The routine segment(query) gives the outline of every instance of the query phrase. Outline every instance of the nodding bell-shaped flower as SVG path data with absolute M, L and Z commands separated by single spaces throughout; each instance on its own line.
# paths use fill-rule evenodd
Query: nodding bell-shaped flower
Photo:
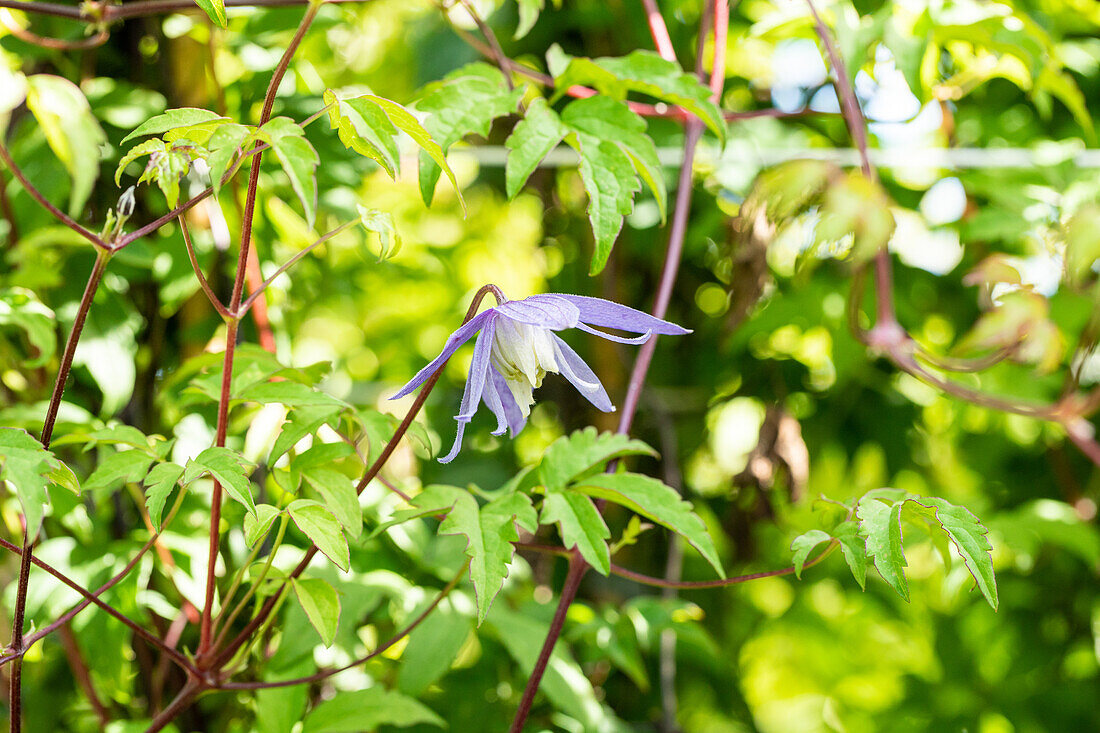
M 628 344 L 644 344 L 653 334 L 682 335 L 691 332 L 679 326 L 617 303 L 597 298 L 563 294 L 535 295 L 519 301 L 510 301 L 498 294 L 498 305 L 476 315 L 450 335 L 441 353 L 390 399 L 396 399 L 411 393 L 444 364 L 461 345 L 477 334 L 472 362 L 457 420 L 457 434 L 450 452 L 438 460 L 447 464 L 459 453 L 466 425 L 483 401 L 499 422 L 492 434 L 499 435 L 510 429 L 513 437 L 523 429 L 534 401 L 533 390 L 540 387 L 546 373 L 560 373 L 600 411 L 611 412 L 615 409 L 601 383 L 592 370 L 555 332 L 570 328 L 576 328 L 612 341 Z M 625 338 L 600 331 L 593 327 L 610 328 L 642 334 L 635 338 Z

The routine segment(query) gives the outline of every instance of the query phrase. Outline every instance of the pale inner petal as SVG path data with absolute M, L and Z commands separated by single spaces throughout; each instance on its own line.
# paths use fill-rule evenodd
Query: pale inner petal
M 497 318 L 490 356 L 490 361 L 504 379 L 524 418 L 529 416 L 531 406 L 534 402 L 533 390 L 541 386 L 543 379 L 548 372 L 560 372 L 556 357 L 550 329 L 519 322 L 507 317 Z

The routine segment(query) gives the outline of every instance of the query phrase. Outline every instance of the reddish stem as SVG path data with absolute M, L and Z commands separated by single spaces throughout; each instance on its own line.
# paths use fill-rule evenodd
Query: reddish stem
M 572 601 L 575 597 L 582 579 L 589 566 L 576 549 L 570 555 L 569 569 L 556 610 L 542 647 L 526 686 L 514 719 L 508 733 L 521 733 L 528 717 L 543 675 L 563 627 L 565 618 Z
M 33 198 L 63 224 L 92 243 L 96 248 L 107 249 L 108 245 L 98 236 L 82 226 L 47 200 L 26 177 L 4 146 L 0 143 L 0 158 L 27 192 Z
M 681 581 L 647 575 L 610 563 L 610 573 L 652 587 L 675 589 L 709 589 L 737 585 L 757 579 L 795 574 L 796 570 L 792 567 L 754 573 L 707 581 Z M 573 552 L 564 548 L 518 542 L 514 545 L 519 549 L 572 558 Z M 816 556 L 804 563 L 802 570 L 812 567 L 826 558 L 839 545 L 834 539 Z
M 663 58 L 670 61 L 676 62 L 676 56 L 667 27 L 655 0 L 641 0 L 644 6 L 651 35 L 658 53 Z
M 22 656 L 23 652 L 35 643 L 66 624 L 82 610 L 93 604 L 97 606 L 128 627 L 137 635 L 155 647 L 166 653 L 183 668 L 189 670 L 194 669 L 189 660 L 181 654 L 170 648 L 162 641 L 143 627 L 100 599 L 100 596 L 127 576 L 141 558 L 156 541 L 155 537 L 150 539 L 122 570 L 94 591 L 89 591 L 55 568 L 36 557 L 31 556 L 30 562 L 44 570 L 81 595 L 85 598 L 57 620 L 26 638 L 22 651 L 18 650 L 0 661 L 2 663 Z M 0 547 L 16 554 L 26 555 L 15 545 L 0 538 Z
M 240 311 L 247 268 L 258 187 L 262 151 L 257 145 L 253 151 L 243 216 L 238 261 L 230 303 L 228 309 L 235 316 L 227 325 L 226 345 L 219 402 L 215 446 L 224 447 L 227 434 L 229 406 L 234 355 L 240 320 Z M 200 629 L 200 641 L 197 654 L 201 667 L 211 652 L 213 609 L 216 590 L 216 567 L 220 541 L 220 521 L 223 489 L 220 482 L 214 481 L 211 503 L 206 587 Z M 270 120 L 277 90 L 297 49 L 320 9 L 320 5 L 311 3 L 272 75 L 265 97 L 262 112 L 258 123 L 261 127 Z

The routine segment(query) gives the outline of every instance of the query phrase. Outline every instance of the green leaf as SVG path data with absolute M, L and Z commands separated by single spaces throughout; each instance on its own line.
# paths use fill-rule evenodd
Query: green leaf
M 570 653 L 566 643 L 560 639 L 552 651 L 540 689 L 549 699 L 553 706 L 578 722 L 578 729 L 585 731 L 614 731 L 617 727 L 596 699 L 592 684 Z M 497 604 L 489 618 L 488 623 L 525 675 L 531 674 L 549 629 L 549 617 L 545 620 L 509 609 L 505 604 Z
M 212 447 L 203 451 L 187 463 L 183 477 L 183 483 L 188 484 L 203 474 L 208 473 L 223 486 L 229 495 L 244 506 L 251 513 L 255 513 L 256 507 L 253 497 L 249 477 L 253 467 L 243 456 L 227 448 L 221 447 Z
M 381 687 L 372 687 L 365 690 L 339 693 L 331 699 L 318 704 L 305 718 L 303 733 L 358 733 L 375 730 L 382 725 L 405 727 L 421 724 L 446 727 L 445 723 L 438 715 L 418 701 L 394 691 L 388 691 Z
M 269 455 L 268 462 L 273 464 L 305 436 L 315 434 L 322 424 L 330 423 L 339 417 L 342 407 L 335 405 L 299 406 L 291 410 Z
M 373 160 L 381 166 L 391 178 L 395 178 L 400 166 L 400 155 L 395 139 L 397 130 L 379 105 L 366 96 L 343 101 L 339 99 L 334 91 L 327 89 L 323 95 L 323 101 L 329 107 L 328 112 L 331 128 L 337 131 L 340 141 L 348 148 Z
M 941 498 L 933 497 L 910 497 L 906 503 L 919 506 L 930 512 L 931 516 L 955 546 L 972 576 L 991 607 L 996 611 L 999 602 L 991 555 L 992 546 L 988 538 L 988 531 L 973 513 L 964 507 L 954 505 Z
M 473 628 L 472 618 L 458 611 L 449 599 L 444 599 L 409 635 L 407 645 L 401 654 L 401 664 L 397 679 L 397 685 L 401 692 L 415 696 L 421 695 L 435 682 L 447 673 Z
M 479 61 L 463 67 L 447 75 L 443 80 L 427 85 L 424 94 L 417 104 L 418 109 L 430 114 L 423 127 L 439 145 L 444 155 L 451 145 L 471 133 L 488 136 L 493 119 L 515 112 L 523 93 L 523 89 L 508 90 L 501 70 Z M 426 149 L 421 153 L 419 175 L 422 198 L 427 205 L 431 204 L 440 172 L 440 161 Z
M 623 223 L 624 217 L 633 211 L 633 197 L 640 187 L 629 157 L 614 143 L 587 137 L 571 136 L 566 138 L 578 151 L 581 156 L 579 169 L 584 187 L 589 197 L 588 215 L 593 229 L 595 247 L 589 273 L 594 276 L 603 270 Z
M 354 449 L 344 441 L 330 443 L 322 442 L 317 442 L 292 460 L 290 467 L 295 470 L 304 471 L 323 467 L 327 468 L 334 462 L 354 454 Z
M 257 131 L 258 138 L 269 143 L 277 159 L 290 181 L 292 188 L 302 204 L 308 225 L 312 227 L 315 220 L 317 196 L 316 168 L 319 163 L 318 154 L 305 137 L 303 129 L 288 117 L 278 117 L 271 120 Z
M 133 147 L 121 159 L 118 165 L 114 176 L 116 185 L 121 185 L 121 177 L 127 165 L 140 157 L 147 155 L 152 155 L 166 152 L 168 148 L 167 144 L 158 138 L 154 138 L 143 142 Z
M 318 548 L 327 557 L 343 571 L 348 571 L 350 561 L 349 548 L 338 519 L 318 502 L 307 500 L 297 500 L 288 505 L 288 511 L 295 524 Z
M 615 433 L 600 433 L 592 426 L 557 439 L 546 450 L 539 466 L 540 480 L 549 492 L 564 488 L 577 477 L 602 468 L 613 459 L 629 455 L 647 455 L 655 457 L 659 454 L 643 442 Z
M 245 401 L 253 401 L 263 404 L 280 403 L 289 407 L 319 407 L 342 408 L 347 407 L 346 403 L 321 391 L 300 383 L 287 381 L 279 382 L 262 382 L 250 385 L 238 393 L 236 397 Z
M 461 206 L 465 209 L 466 205 L 460 188 L 454 174 L 445 157 L 445 149 L 450 143 L 445 146 L 441 146 L 418 120 L 402 106 L 390 100 L 368 94 L 365 98 L 377 104 L 387 115 L 392 123 L 413 140 L 422 149 L 422 156 L 427 155 L 438 169 L 443 169 L 455 191 Z M 436 170 L 434 179 L 438 180 L 438 170 Z
M 51 149 L 68 171 L 72 180 L 68 212 L 71 217 L 79 217 L 99 175 L 100 147 L 107 142 L 106 136 L 95 117 L 82 90 L 70 81 L 58 76 L 40 74 L 28 77 L 27 107 L 38 122 Z
M 215 123 L 229 122 L 229 118 L 217 114 L 208 110 L 196 108 L 180 108 L 168 110 L 164 113 L 151 118 L 139 126 L 126 136 L 121 142 L 125 143 L 134 138 L 149 135 L 159 135 L 180 128 L 184 128 Z
M 509 151 L 506 163 L 506 191 L 509 199 L 514 198 L 517 193 L 547 154 L 561 141 L 568 131 L 562 123 L 556 112 L 550 108 L 545 99 L 540 97 L 533 100 L 527 109 L 524 118 L 515 127 L 505 143 Z
M 97 467 L 84 483 L 83 488 L 88 491 L 104 489 L 111 490 L 116 489 L 127 483 L 141 483 L 146 476 L 153 459 L 145 452 L 138 450 L 127 450 L 114 453 L 99 461 Z
M 310 622 L 320 636 L 325 646 L 331 646 L 335 638 L 339 620 L 340 602 L 336 590 L 326 581 L 319 579 L 299 579 L 292 580 L 297 599 Z
M 0 427 L 0 480 L 5 480 L 19 499 L 25 519 L 27 535 L 32 538 L 36 536 L 41 525 L 45 507 L 50 501 L 47 490 L 48 476 L 56 460 L 49 451 L 45 450 L 39 441 L 23 430 L 7 427 Z
M 812 530 L 796 537 L 793 541 L 790 548 L 793 553 L 793 564 L 796 577 L 801 579 L 801 573 L 806 560 L 810 552 L 821 543 L 831 541 L 832 537 L 827 533 L 821 530 Z
M 868 559 L 865 541 L 863 537 L 859 532 L 859 525 L 853 521 L 844 521 L 833 530 L 833 537 L 839 542 L 842 553 L 854 577 L 860 585 L 861 589 L 865 588 Z
M 360 218 L 360 224 L 368 231 L 377 234 L 379 241 L 379 262 L 388 259 L 396 255 L 401 246 L 401 239 L 396 229 L 393 214 L 376 209 L 369 209 L 360 205 L 356 205 Z
M 904 572 L 906 563 L 902 541 L 901 520 L 902 502 L 895 503 L 891 506 L 874 497 L 866 496 L 857 503 L 857 514 L 861 533 L 865 538 L 866 553 L 873 558 L 874 565 L 882 577 L 904 600 L 909 601 L 909 592 Z
M 547 493 L 542 506 L 541 524 L 557 523 L 565 549 L 577 548 L 587 562 L 603 575 L 607 576 L 610 571 L 610 556 L 607 540 L 611 538 L 611 533 L 599 512 L 589 497 L 570 490 L 564 490 Z
M 724 578 L 724 573 L 716 549 L 703 521 L 692 509 L 691 504 L 682 500 L 677 492 L 656 479 L 644 475 L 631 473 L 599 474 L 585 478 L 574 487 L 577 491 L 594 497 L 608 500 L 626 507 L 684 537 L 715 569 Z
M 55 353 L 57 341 L 55 333 L 56 317 L 53 311 L 44 305 L 32 291 L 20 287 L 0 289 L 0 327 L 13 327 L 22 330 L 31 347 L 37 351 L 37 355 L 22 362 L 27 367 L 35 368 L 46 365 Z
M 607 97 L 597 96 L 573 101 L 563 110 L 561 121 L 577 134 L 565 138 L 581 154 L 581 175 L 590 199 L 589 211 L 597 246 L 597 255 L 593 261 L 593 275 L 602 268 L 622 225 L 622 217 L 631 212 L 633 207 L 633 195 L 639 188 L 632 174 L 628 175 L 622 163 L 623 156 L 652 191 L 663 222 L 667 212 L 667 195 L 661 167 L 653 141 L 645 132 L 646 122 L 623 103 Z M 607 166 L 613 177 L 601 176 L 600 166 Z M 617 147 L 622 156 L 609 152 L 611 146 Z
M 1100 205 L 1089 202 L 1077 210 L 1064 226 L 1065 246 L 1065 264 L 1066 272 L 1071 282 L 1079 285 L 1095 277 L 1092 267 L 1100 256 Z
M 246 514 L 242 523 L 246 541 L 249 547 L 253 547 L 267 536 L 275 519 L 282 513 L 277 507 L 267 504 L 258 504 L 256 508 L 255 514 Z
M 695 115 L 724 142 L 726 135 L 726 125 L 720 109 L 711 99 L 711 90 L 693 74 L 686 72 L 675 62 L 661 58 L 655 51 L 637 50 L 624 57 L 608 57 L 592 59 L 583 57 L 569 58 L 563 70 L 555 74 L 555 99 L 561 97 L 569 87 L 576 85 L 591 86 L 612 99 L 625 100 L 628 92 L 638 92 L 649 95 L 667 103 L 682 107 Z
M 414 498 L 414 506 L 446 515 L 438 530 L 439 535 L 464 535 L 467 539 L 465 553 L 470 559 L 470 576 L 474 586 L 478 610 L 478 624 L 483 621 L 493 600 L 502 587 L 514 554 L 513 542 L 519 539 L 516 524 L 532 532 L 537 528 L 537 516 L 526 494 L 512 493 L 480 507 L 472 494 L 466 490 L 448 486 L 432 485 Z
M 196 4 L 204 11 L 213 23 L 222 28 L 227 28 L 227 20 L 224 5 L 224 0 L 195 0 Z
M 334 469 L 317 467 L 303 472 L 303 477 L 322 495 L 324 505 L 336 518 L 352 538 L 357 538 L 361 535 L 363 521 L 361 508 L 351 479 Z
M 513 38 L 517 40 L 521 39 L 527 35 L 536 23 L 541 12 L 545 6 L 545 0 L 518 0 L 518 10 L 519 20 Z
M 254 128 L 248 127 L 235 123 L 227 123 L 218 127 L 213 133 L 207 142 L 208 153 L 206 160 L 209 170 L 210 181 L 215 199 L 219 196 L 224 176 L 237 156 L 239 149 L 254 133 Z
M 175 488 L 184 471 L 183 467 L 171 462 L 158 463 L 146 476 L 144 482 L 146 489 L 146 507 L 155 531 L 160 533 L 163 511 L 167 498 Z

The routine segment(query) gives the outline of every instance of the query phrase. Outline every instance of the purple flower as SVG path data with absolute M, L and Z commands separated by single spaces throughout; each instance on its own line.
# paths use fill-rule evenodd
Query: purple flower
M 690 333 L 687 329 L 614 302 L 591 297 L 561 294 L 534 295 L 519 301 L 505 301 L 477 315 L 451 334 L 440 354 L 419 372 L 392 399 L 403 397 L 421 385 L 464 343 L 477 333 L 472 362 L 457 420 L 457 435 L 451 451 L 439 461 L 448 464 L 460 450 L 464 431 L 482 401 L 497 418 L 498 425 L 493 434 L 500 435 L 510 428 L 513 436 L 522 431 L 534 400 L 533 393 L 549 372 L 561 373 L 598 409 L 608 413 L 615 410 L 602 384 L 590 368 L 555 332 L 573 327 L 618 343 L 639 344 L 646 342 L 653 334 L 678 335 Z M 616 329 L 643 334 L 635 338 L 624 338 L 596 330 L 593 326 Z

